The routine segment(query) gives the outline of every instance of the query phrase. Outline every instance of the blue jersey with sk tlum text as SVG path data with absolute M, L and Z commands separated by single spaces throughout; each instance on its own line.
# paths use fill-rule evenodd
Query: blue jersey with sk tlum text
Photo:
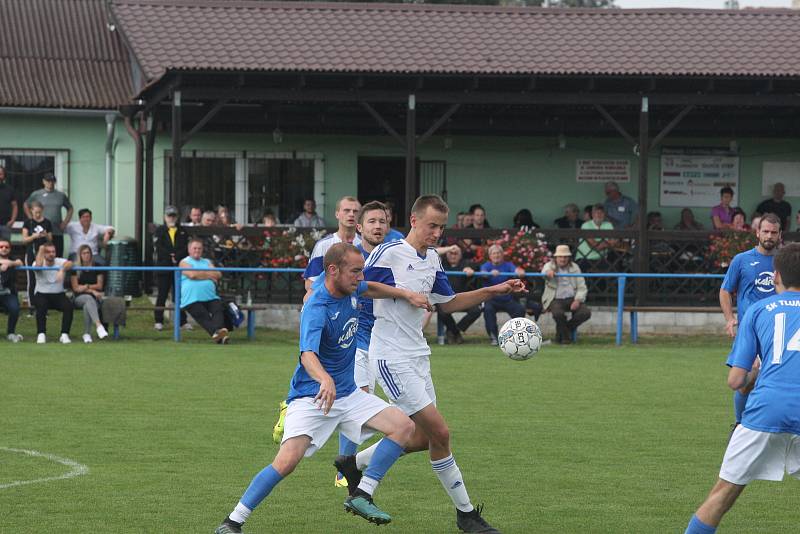
M 760 254 L 756 247 L 748 251 L 736 255 L 730 265 L 723 281 L 721 288 L 729 292 L 737 294 L 737 318 L 740 323 L 742 318 L 750 305 L 760 300 L 775 294 L 774 279 L 773 256 Z
M 746 428 L 763 432 L 800 434 L 800 292 L 788 291 L 753 303 L 743 317 L 730 355 L 727 362 L 729 366 L 751 371 L 756 354 L 761 354 L 762 363 L 755 387 L 749 395 L 741 423 Z
M 333 297 L 324 284 L 315 285 L 315 289 L 303 307 L 300 320 L 300 352 L 314 352 L 325 370 L 334 380 L 337 398 L 342 398 L 355 391 L 354 370 L 356 343 L 356 334 L 358 327 L 358 296 L 368 289 L 366 282 L 361 282 L 355 293 L 339 298 Z M 302 397 L 313 397 L 318 394 L 320 385 L 308 373 L 301 363 L 298 363 L 291 381 L 287 402 Z

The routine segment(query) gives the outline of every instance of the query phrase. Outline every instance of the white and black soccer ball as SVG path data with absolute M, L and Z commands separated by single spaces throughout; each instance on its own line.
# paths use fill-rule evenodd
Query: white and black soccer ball
M 498 343 L 500 348 L 506 356 L 513 360 L 520 361 L 527 360 L 536 354 L 540 349 L 542 345 L 542 335 L 539 327 L 534 321 L 524 318 L 512 318 L 503 325 L 499 332 Z

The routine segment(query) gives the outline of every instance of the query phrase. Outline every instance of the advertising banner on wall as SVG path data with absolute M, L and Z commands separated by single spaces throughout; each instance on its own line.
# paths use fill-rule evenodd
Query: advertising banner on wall
M 720 189 L 727 186 L 734 190 L 733 206 L 738 204 L 739 167 L 739 157 L 727 148 L 699 147 L 689 147 L 683 148 L 667 147 L 662 150 L 660 180 L 660 206 L 665 207 L 712 207 L 720 203 Z
M 578 183 L 602 183 L 612 181 L 621 183 L 630 181 L 630 161 L 622 159 L 576 159 L 576 178 Z

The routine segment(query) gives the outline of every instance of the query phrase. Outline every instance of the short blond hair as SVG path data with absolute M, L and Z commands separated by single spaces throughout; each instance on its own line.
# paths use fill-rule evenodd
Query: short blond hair
M 337 212 L 340 208 L 342 202 L 345 201 L 355 202 L 359 204 L 360 206 L 360 203 L 357 198 L 356 198 L 352 196 L 345 196 L 336 201 L 335 208 Z

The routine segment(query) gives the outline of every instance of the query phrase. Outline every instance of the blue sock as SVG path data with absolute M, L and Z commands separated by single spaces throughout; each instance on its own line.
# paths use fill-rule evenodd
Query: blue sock
M 735 421 L 740 424 L 742 415 L 745 410 L 745 408 L 748 396 L 742 394 L 738 391 L 734 391 L 734 403 Z
M 270 464 L 255 476 L 240 500 L 241 503 L 251 510 L 258 506 L 261 502 L 283 478 Z
M 364 472 L 364 477 L 377 481 L 382 480 L 388 470 L 404 452 L 404 448 L 389 438 L 384 437 L 378 444 L 367 468 Z
M 717 529 L 716 528 L 706 524 L 699 520 L 696 515 L 693 515 L 686 529 L 684 534 L 715 534 Z
M 341 455 L 350 456 L 355 455 L 358 449 L 358 444 L 348 439 L 344 434 L 340 432 L 339 435 L 339 454 Z

